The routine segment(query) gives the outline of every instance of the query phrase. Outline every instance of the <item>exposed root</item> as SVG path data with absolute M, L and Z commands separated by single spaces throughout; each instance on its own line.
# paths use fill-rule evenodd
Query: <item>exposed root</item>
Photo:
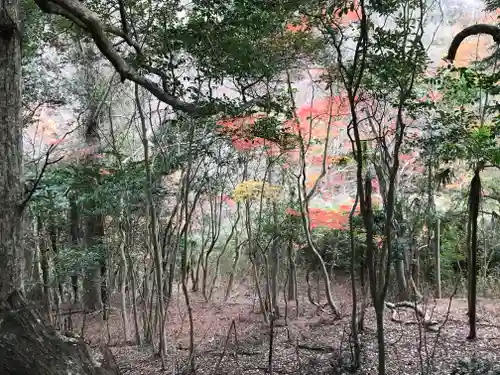
M 437 332 L 439 329 L 437 321 L 433 320 L 413 302 L 406 301 L 396 302 L 398 303 L 385 302 L 386 307 L 392 310 L 391 320 L 395 322 L 400 323 L 407 325 L 412 324 L 421 325 L 429 331 L 433 332 Z M 407 321 L 397 318 L 399 308 L 405 308 L 410 309 L 414 311 L 418 318 L 417 320 L 413 320 Z

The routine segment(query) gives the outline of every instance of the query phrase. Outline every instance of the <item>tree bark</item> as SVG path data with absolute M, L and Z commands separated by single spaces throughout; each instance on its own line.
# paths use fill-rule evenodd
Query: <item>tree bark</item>
M 19 205 L 21 198 L 22 147 L 21 124 L 21 36 L 19 32 L 21 26 L 20 17 L 20 0 L 4 0 L 0 9 L 0 203 L 0 264 L 2 271 L 0 275 L 0 299 L 6 297 L 14 290 L 21 286 L 21 261 L 22 253 L 20 248 L 21 212 Z
M 79 212 L 76 200 L 74 196 L 70 194 L 69 198 L 70 208 L 69 216 L 70 224 L 70 232 L 71 242 L 72 246 L 77 247 L 80 242 L 80 232 L 79 225 L 80 219 Z M 76 304 L 79 302 L 79 288 L 78 279 L 79 269 L 73 269 L 71 277 L 71 282 L 73 297 L 73 303 Z
M 5 375 L 58 375 L 62 374 L 85 375 L 119 375 L 115 362 L 113 372 L 100 367 L 95 367 L 86 345 L 83 341 L 58 335 L 54 330 L 43 324 L 43 320 L 37 313 L 35 307 L 30 305 L 19 292 L 14 291 L 5 299 L 0 302 L 0 374 Z M 105 364 L 110 365 L 110 359 L 114 360 L 108 348 L 108 359 Z
M 128 237 L 126 232 L 126 228 L 124 216 L 124 210 L 122 209 L 119 219 L 119 229 L 121 237 L 121 242 L 119 246 L 120 262 L 120 268 L 119 266 L 120 274 L 119 278 L 120 288 L 120 306 L 122 321 L 123 334 L 125 344 L 128 340 L 129 336 L 129 327 L 128 312 L 126 300 L 126 294 L 127 282 L 128 274 L 126 253 L 126 249 L 128 245 L 127 241 Z M 123 196 L 121 202 L 122 208 L 124 204 Z
M 440 299 L 442 296 L 441 269 L 441 261 L 440 257 L 441 249 L 440 251 L 441 245 L 441 223 L 439 218 L 437 218 L 436 229 L 436 237 L 435 241 L 436 241 L 435 251 L 436 273 L 436 297 Z
M 102 309 L 103 305 L 101 290 L 101 280 L 100 263 L 95 264 L 89 264 L 87 269 L 86 269 L 84 281 L 84 302 L 86 310 L 91 311 L 98 311 Z M 97 225 L 96 221 L 98 218 L 92 216 L 87 218 L 85 232 L 85 244 L 87 248 L 101 245 L 100 244 L 100 239 L 97 233 Z M 94 247 L 91 251 L 97 251 Z M 101 253 L 99 256 L 103 256 Z
M 83 375 L 112 374 L 104 369 L 95 367 L 84 343 L 76 340 L 66 340 L 44 325 L 43 320 L 33 307 L 28 304 L 20 292 L 22 273 L 22 259 L 23 253 L 20 248 L 22 212 L 26 202 L 22 202 L 21 175 L 22 146 L 21 98 L 21 39 L 20 0 L 3 0 L 0 9 L 0 203 L 0 291 L 0 374 L 5 375 L 57 375 L 64 374 Z
M 469 202 L 469 219 L 467 233 L 468 255 L 468 305 L 469 327 L 469 334 L 467 337 L 468 340 L 475 340 L 477 335 L 476 329 L 477 317 L 476 318 L 477 290 L 477 256 L 478 246 L 477 235 L 478 227 L 477 220 L 478 220 L 481 192 L 480 168 L 477 167 L 470 185 Z
M 405 267 L 405 263 L 403 259 L 396 259 L 394 266 L 398 287 L 398 300 L 402 301 L 406 301 L 410 299 L 410 293 L 406 276 Z M 401 255 L 406 257 L 406 254 Z
M 287 247 L 288 255 L 289 266 L 288 273 L 288 284 L 287 300 L 290 301 L 297 299 L 297 290 L 296 285 L 297 287 L 296 266 L 296 262 L 295 258 L 296 258 L 295 250 L 293 247 L 293 240 L 289 238 L 288 249 Z

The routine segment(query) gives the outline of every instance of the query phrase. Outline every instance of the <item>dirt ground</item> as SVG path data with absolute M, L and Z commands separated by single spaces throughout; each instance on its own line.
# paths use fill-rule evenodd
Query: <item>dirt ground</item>
M 423 374 L 423 368 L 430 374 L 449 374 L 456 361 L 477 357 L 500 362 L 500 301 L 480 299 L 478 305 L 478 339 L 472 342 L 465 340 L 468 333 L 466 299 L 455 298 L 430 301 L 423 307 L 438 324 L 439 332 L 429 332 L 416 323 L 415 314 L 410 310 L 402 310 L 400 319 L 405 322 L 414 321 L 409 324 L 394 322 L 390 310 L 386 310 L 385 329 L 387 360 L 387 374 Z M 263 324 L 253 295 L 245 285 L 238 285 L 229 301 L 224 303 L 220 295 L 215 294 L 212 302 L 205 302 L 202 297 L 195 294 L 191 294 L 196 338 L 196 362 L 198 374 L 267 374 L 269 347 L 269 328 Z M 320 312 L 304 298 L 300 297 L 298 317 L 294 301 L 289 307 L 287 320 L 282 317 L 276 321 L 273 356 L 273 372 L 277 374 L 342 374 L 339 364 L 348 365 L 350 360 L 349 329 L 351 306 L 345 301 L 350 301 L 349 285 L 338 285 L 333 289 L 344 318 L 335 321 L 327 312 Z M 85 339 L 90 341 L 91 347 L 97 352 L 98 343 L 103 337 L 108 342 L 125 375 L 145 375 L 166 373 L 181 374 L 188 354 L 189 324 L 182 296 L 178 295 L 170 306 L 166 331 L 168 340 L 167 371 L 162 373 L 160 359 L 152 353 L 151 347 L 140 347 L 124 343 L 119 310 L 113 307 L 104 335 L 98 318 L 87 317 L 86 322 Z M 377 348 L 373 308 L 368 307 L 365 322 L 365 329 L 360 338 L 362 349 L 362 374 L 377 374 Z M 232 331 L 228 340 L 228 331 L 233 323 L 237 334 Z M 284 314 L 285 306 L 283 302 L 280 314 Z

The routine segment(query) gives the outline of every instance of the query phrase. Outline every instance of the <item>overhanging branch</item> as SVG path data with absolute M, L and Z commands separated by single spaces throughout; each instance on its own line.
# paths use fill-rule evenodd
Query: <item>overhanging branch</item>
M 142 57 L 142 52 L 140 46 L 124 30 L 104 24 L 96 13 L 87 8 L 83 3 L 77 0 L 35 0 L 38 6 L 43 12 L 61 16 L 67 19 L 90 34 L 99 50 L 112 65 L 120 76 L 122 81 L 129 80 L 136 83 L 150 92 L 158 99 L 176 109 L 194 116 L 201 116 L 212 115 L 222 111 L 223 107 L 215 106 L 211 104 L 203 105 L 196 105 L 185 101 L 164 91 L 160 86 L 140 74 L 128 64 L 125 60 L 118 52 L 112 42 L 105 33 L 109 33 L 122 38 L 127 44 L 134 48 L 139 57 Z M 263 102 L 260 98 L 246 104 L 243 109 L 248 109 Z M 145 66 L 146 70 L 156 74 L 163 78 L 165 77 L 162 72 L 152 67 Z
M 451 62 L 453 62 L 455 59 L 457 51 L 461 44 L 467 37 L 482 34 L 486 34 L 490 35 L 497 44 L 500 44 L 500 27 L 494 25 L 482 24 L 477 24 L 466 28 L 459 32 L 453 39 L 448 51 L 448 53 L 445 59 Z

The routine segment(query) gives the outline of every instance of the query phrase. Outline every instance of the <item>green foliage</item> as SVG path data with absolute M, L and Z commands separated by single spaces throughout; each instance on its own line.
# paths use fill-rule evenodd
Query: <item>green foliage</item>
M 183 41 L 186 49 L 195 58 L 205 74 L 219 79 L 227 75 L 234 77 L 240 80 L 263 77 L 270 78 L 296 61 L 302 51 L 306 50 L 307 46 L 305 35 L 301 34 L 283 33 L 285 25 L 302 1 L 288 0 L 276 2 L 238 0 L 230 2 L 215 0 L 199 0 L 193 2 L 193 6 L 189 12 L 189 20 L 186 26 L 177 30 L 178 38 Z
M 495 88 L 498 75 L 481 72 L 473 68 L 440 69 L 435 77 L 426 80 L 428 84 L 440 92 L 442 96 L 441 100 L 425 104 L 429 110 L 430 122 L 434 124 L 431 133 L 424 136 L 423 157 L 430 157 L 431 151 L 434 160 L 446 163 L 457 160 L 466 160 L 472 168 L 479 163 L 490 163 L 494 165 L 500 165 L 500 151 L 496 138 L 500 131 L 500 108 L 495 100 L 488 100 L 487 95 Z
M 87 246 L 84 251 L 80 246 L 74 247 L 65 246 L 59 249 L 59 251 L 55 265 L 57 274 L 63 277 L 74 274 L 79 274 L 83 271 L 93 268 L 97 264 L 104 258 L 106 253 L 105 250 L 104 245 L 97 245 L 93 246 Z
M 76 99 L 70 93 L 68 81 L 64 79 L 64 72 L 67 67 L 65 57 L 65 48 L 62 42 L 69 27 L 68 22 L 48 16 L 41 11 L 34 1 L 21 0 L 22 36 L 23 92 L 23 105 L 30 107 L 42 102 L 53 104 L 70 103 Z
M 466 225 L 465 216 L 462 217 L 445 219 L 441 221 L 441 270 L 443 279 L 452 279 L 455 277 L 457 265 L 462 264 L 466 259 L 466 249 L 464 245 L 466 242 Z

